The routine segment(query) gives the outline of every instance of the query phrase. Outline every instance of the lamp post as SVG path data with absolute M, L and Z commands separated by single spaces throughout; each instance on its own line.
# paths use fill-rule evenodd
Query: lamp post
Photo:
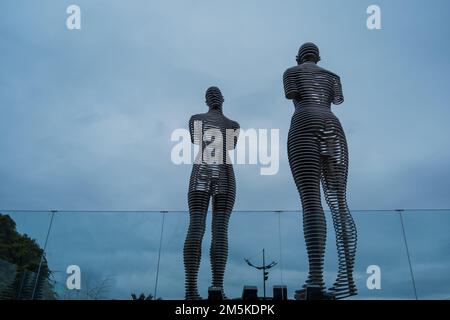
M 273 261 L 270 264 L 266 265 L 265 262 L 265 251 L 263 248 L 262 253 L 262 266 L 256 266 L 250 262 L 250 260 L 245 258 L 244 260 L 245 260 L 248 265 L 258 270 L 262 270 L 263 274 L 263 285 L 264 299 L 266 299 L 266 282 L 268 279 L 269 273 L 270 272 L 266 271 L 277 265 L 277 262 Z

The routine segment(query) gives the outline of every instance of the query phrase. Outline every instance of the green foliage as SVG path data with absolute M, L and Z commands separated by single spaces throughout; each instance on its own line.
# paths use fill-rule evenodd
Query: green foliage
M 19 234 L 16 229 L 16 224 L 9 215 L 0 214 L 0 260 L 9 264 L 15 266 L 15 272 L 14 279 L 9 279 L 8 275 L 0 273 L 0 283 L 5 282 L 4 288 L 0 291 L 0 299 L 32 299 L 34 290 L 34 299 L 55 299 L 56 295 L 53 290 L 50 278 L 51 274 L 45 256 L 40 270 L 38 279 L 36 279 L 43 251 L 34 239 L 25 234 Z
M 153 300 L 153 297 L 150 293 L 147 297 L 144 293 L 142 293 L 138 296 L 135 294 L 133 293 L 131 294 L 132 300 Z

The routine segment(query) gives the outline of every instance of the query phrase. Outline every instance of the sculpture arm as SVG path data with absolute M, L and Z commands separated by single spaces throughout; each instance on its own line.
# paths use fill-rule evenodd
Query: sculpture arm
M 332 103 L 336 105 L 338 105 L 344 102 L 344 98 L 342 88 L 341 81 L 339 76 L 335 75 L 333 78 L 333 96 Z
M 299 93 L 296 82 L 296 75 L 294 71 L 290 69 L 289 69 L 284 72 L 283 77 L 283 81 L 285 96 L 288 99 L 292 100 L 296 99 L 299 95 Z
M 191 140 L 191 143 L 199 145 L 201 143 L 202 137 L 202 121 L 195 116 L 192 116 L 189 121 L 189 128 Z
M 233 121 L 233 124 L 231 129 L 228 129 L 227 140 L 227 150 L 231 150 L 235 149 L 237 144 L 240 131 L 240 126 L 237 122 Z

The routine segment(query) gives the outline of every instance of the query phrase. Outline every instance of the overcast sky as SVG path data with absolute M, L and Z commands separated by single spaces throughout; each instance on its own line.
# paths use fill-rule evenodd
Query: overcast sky
M 450 5 L 447 1 L 296 1 L 146 1 L 142 0 L 126 1 L 32 1 L 17 0 L 0 2 L 0 111 L 0 177 L 0 209 L 117 210 L 187 210 L 186 196 L 191 166 L 174 166 L 170 157 L 173 145 L 170 136 L 175 129 L 186 128 L 191 114 L 205 112 L 204 93 L 211 84 L 220 87 L 225 97 L 224 113 L 245 128 L 280 129 L 280 170 L 275 176 L 261 176 L 259 165 L 236 165 L 237 193 L 235 210 L 300 210 L 300 201 L 287 163 L 286 140 L 294 106 L 283 97 L 282 78 L 283 71 L 294 64 L 298 48 L 303 42 L 314 41 L 321 50 L 321 65 L 342 76 L 345 103 L 332 109 L 340 119 L 346 132 L 350 155 L 348 196 L 350 209 L 449 208 L 450 170 L 449 81 L 450 31 L 448 24 Z M 385 223 L 381 217 L 369 223 L 358 215 L 360 237 L 369 245 L 371 232 L 380 238 L 374 251 L 360 251 L 359 272 L 363 275 L 368 264 L 382 264 L 382 253 L 393 240 L 383 236 Z M 287 275 L 292 268 L 292 283 L 301 285 L 306 256 L 300 231 L 300 216 L 292 216 L 294 227 L 289 235 L 298 240 L 282 242 L 286 252 L 292 251 L 293 261 L 285 263 Z M 153 231 L 142 228 L 134 240 L 120 237 L 124 252 L 138 259 L 146 249 L 153 268 L 155 258 L 150 258 L 158 244 L 159 220 Z M 73 254 L 81 260 L 85 257 L 82 250 L 100 248 L 103 241 L 111 244 L 108 254 L 116 254 L 114 223 L 133 228 L 140 218 L 123 216 L 123 223 L 110 218 L 111 228 L 99 221 L 97 227 L 103 226 L 102 236 Z M 438 268 L 448 267 L 449 237 L 434 244 L 433 257 L 423 257 Z M 166 261 L 178 261 L 187 223 L 186 215 L 181 214 L 171 254 Z M 74 3 L 81 7 L 81 30 L 66 29 L 66 7 Z M 382 30 L 367 30 L 367 6 L 374 3 L 381 7 Z M 238 219 L 256 219 L 262 228 L 269 222 L 254 216 L 232 219 L 233 233 L 239 233 L 230 241 L 237 244 L 249 228 Z M 22 217 L 19 227 L 40 239 L 42 229 Z M 230 246 L 230 268 L 247 268 L 242 262 L 243 253 L 234 251 Z M 115 277 L 141 279 L 137 268 L 129 274 L 116 262 Z M 411 289 L 397 283 L 385 296 L 407 296 Z M 254 236 L 247 255 L 256 258 L 262 245 Z M 76 219 L 80 232 L 88 230 L 94 216 Z M 130 251 L 129 247 L 137 244 L 146 233 L 152 234 L 152 243 Z M 232 293 L 239 292 L 243 279 L 230 279 Z M 178 266 L 174 283 L 182 283 L 182 266 Z M 51 262 L 60 267 L 69 262 L 56 256 Z M 90 272 L 96 276 L 100 267 L 91 261 Z M 409 227 L 413 230 L 423 224 L 411 218 Z M 164 292 L 170 297 L 181 296 L 178 290 Z M 399 233 L 397 215 L 390 224 Z M 432 224 L 449 227 L 449 219 Z M 276 242 L 267 231 L 267 246 Z M 429 276 L 432 266 L 421 266 Z M 65 225 L 61 219 L 58 226 L 63 231 Z M 153 271 L 141 266 L 151 277 Z M 135 232 L 129 229 L 123 229 L 127 235 Z M 434 233 L 421 229 L 428 237 Z M 120 261 L 135 261 L 121 256 Z M 418 236 L 411 231 L 412 242 Z M 69 228 L 65 234 L 75 235 Z M 334 248 L 330 241 L 330 255 Z

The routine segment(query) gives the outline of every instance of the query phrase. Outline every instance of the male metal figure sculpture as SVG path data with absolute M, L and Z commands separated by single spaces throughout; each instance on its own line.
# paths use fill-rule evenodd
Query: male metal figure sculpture
M 343 298 L 357 293 L 353 277 L 357 238 L 356 227 L 347 205 L 346 196 L 346 189 L 348 169 L 348 150 L 345 135 L 339 120 L 331 111 L 331 103 L 338 105 L 344 101 L 341 84 L 339 76 L 318 66 L 317 63 L 320 59 L 319 50 L 314 43 L 305 43 L 300 47 L 297 57 L 297 65 L 286 70 L 283 77 L 285 95 L 287 99 L 293 100 L 295 108 L 288 136 L 288 156 L 291 169 L 302 202 L 304 234 L 309 262 L 309 275 L 303 290 L 299 290 L 295 293 L 299 296 L 304 296 L 306 290 L 313 288 L 320 291 L 321 298 Z M 337 279 L 329 292 L 325 292 L 325 286 L 323 278 L 323 269 L 327 229 L 320 193 L 320 180 L 327 203 L 330 207 L 336 235 L 336 241 L 338 256 L 338 272 Z
M 212 241 L 210 251 L 210 259 L 212 271 L 212 287 L 218 288 L 222 293 L 224 299 L 223 282 L 228 253 L 228 224 L 235 200 L 235 177 L 228 151 L 235 148 L 238 138 L 239 124 L 225 117 L 222 111 L 222 107 L 224 100 L 220 90 L 216 87 L 210 87 L 206 92 L 206 103 L 209 108 L 209 112 L 192 116 L 189 122 L 190 133 L 192 143 L 200 145 L 200 149 L 191 173 L 188 196 L 190 219 L 189 227 L 184 247 L 184 255 L 186 299 L 201 299 L 197 287 L 197 279 L 201 258 L 201 244 L 205 229 L 205 222 L 210 199 L 212 196 Z

